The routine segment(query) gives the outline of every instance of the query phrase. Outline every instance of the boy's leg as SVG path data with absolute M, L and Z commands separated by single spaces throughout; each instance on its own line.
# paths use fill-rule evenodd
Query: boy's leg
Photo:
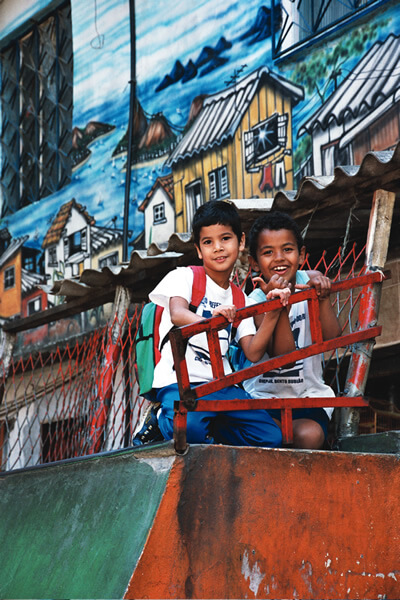
M 306 449 L 319 449 L 323 447 L 327 434 L 329 422 L 329 418 L 325 410 L 320 407 L 312 408 L 294 409 L 292 412 L 293 424 L 293 448 Z M 281 418 L 281 411 L 278 409 L 268 410 L 269 415 L 280 424 Z
M 157 401 L 161 402 L 161 412 L 158 417 L 158 425 L 165 439 L 168 440 L 173 438 L 174 401 L 179 399 L 179 390 L 177 384 L 172 384 L 158 390 L 157 395 Z M 206 444 L 214 443 L 210 430 L 210 422 L 216 419 L 216 412 L 187 412 L 187 439 L 188 443 L 199 443 Z
M 220 413 L 212 426 L 213 434 L 216 443 L 228 444 L 238 446 L 281 447 L 282 443 L 282 436 L 280 428 L 270 416 L 266 410 L 261 409 L 253 410 L 231 411 Z M 206 397 L 210 399 L 225 399 L 227 400 L 236 398 L 249 399 L 250 395 L 241 388 L 230 386 L 222 390 Z

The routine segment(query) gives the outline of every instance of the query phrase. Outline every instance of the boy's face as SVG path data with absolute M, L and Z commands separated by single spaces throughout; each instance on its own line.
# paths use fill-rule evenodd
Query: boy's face
M 202 227 L 200 231 L 199 243 L 196 247 L 199 258 L 203 261 L 203 265 L 207 274 L 213 279 L 217 281 L 221 279 L 221 276 L 229 276 L 240 251 L 244 250 L 244 244 L 245 238 L 243 233 L 240 242 L 230 226 L 229 225 L 215 224 L 210 226 Z
M 296 279 L 296 273 L 299 267 L 303 263 L 305 256 L 305 249 L 304 245 L 299 253 L 299 251 L 294 233 L 288 229 L 272 230 L 264 229 L 260 234 L 258 239 L 257 254 L 257 262 L 252 261 L 254 269 L 261 272 L 267 283 L 273 275 L 278 275 L 290 282 L 294 286 Z

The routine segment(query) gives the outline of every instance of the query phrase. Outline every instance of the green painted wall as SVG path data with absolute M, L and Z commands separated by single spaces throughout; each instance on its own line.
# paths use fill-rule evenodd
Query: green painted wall
M 50 465 L 4 475 L 0 479 L 0 598 L 122 598 L 141 552 L 160 502 L 174 457 L 166 456 L 146 460 L 143 450 L 109 454 L 94 458 Z

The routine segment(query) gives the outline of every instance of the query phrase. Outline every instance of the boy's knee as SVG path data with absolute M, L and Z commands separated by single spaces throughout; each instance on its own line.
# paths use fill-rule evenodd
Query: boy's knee
M 325 439 L 325 435 L 323 430 L 319 423 L 310 419 L 299 419 L 293 421 L 293 447 L 300 449 L 322 449 Z

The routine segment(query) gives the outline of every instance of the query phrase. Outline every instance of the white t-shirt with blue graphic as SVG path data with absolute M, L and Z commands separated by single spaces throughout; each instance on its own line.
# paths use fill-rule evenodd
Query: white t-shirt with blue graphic
M 282 367 L 242 382 L 245 389 L 253 398 L 284 397 L 335 397 L 334 391 L 324 382 L 322 370 L 321 355 L 316 355 L 297 361 L 292 367 Z M 303 348 L 312 344 L 307 300 L 291 305 L 289 316 L 290 323 L 297 349 Z M 258 287 L 248 296 L 257 303 L 265 300 L 265 295 Z M 307 283 L 309 279 L 305 272 L 298 271 L 296 275 L 296 283 L 301 284 Z M 324 408 L 330 418 L 333 408 Z M 266 353 L 260 362 L 266 361 L 270 357 Z M 247 360 L 244 366 L 251 366 Z
M 179 296 L 185 299 L 190 304 L 192 295 L 193 277 L 193 270 L 189 267 L 179 267 L 166 275 L 149 296 L 150 300 L 164 308 L 160 325 L 160 337 L 162 341 L 172 327 L 169 309 L 169 301 L 171 297 Z M 186 354 L 186 361 L 190 380 L 192 383 L 212 380 L 213 378 L 206 334 L 202 333 L 189 338 Z M 220 305 L 233 305 L 231 288 L 225 289 L 216 284 L 210 277 L 206 276 L 206 294 L 195 313 L 205 318 L 211 317 L 213 309 Z M 169 341 L 162 347 L 161 358 L 154 371 L 153 388 L 161 388 L 177 382 L 170 342 Z M 232 369 L 227 357 L 230 341 L 231 324 L 227 328 L 219 331 L 219 336 L 225 374 L 231 373 Z M 237 329 L 236 340 L 248 335 L 254 335 L 256 331 L 253 318 L 242 320 Z M 246 305 L 253 304 L 246 295 Z

